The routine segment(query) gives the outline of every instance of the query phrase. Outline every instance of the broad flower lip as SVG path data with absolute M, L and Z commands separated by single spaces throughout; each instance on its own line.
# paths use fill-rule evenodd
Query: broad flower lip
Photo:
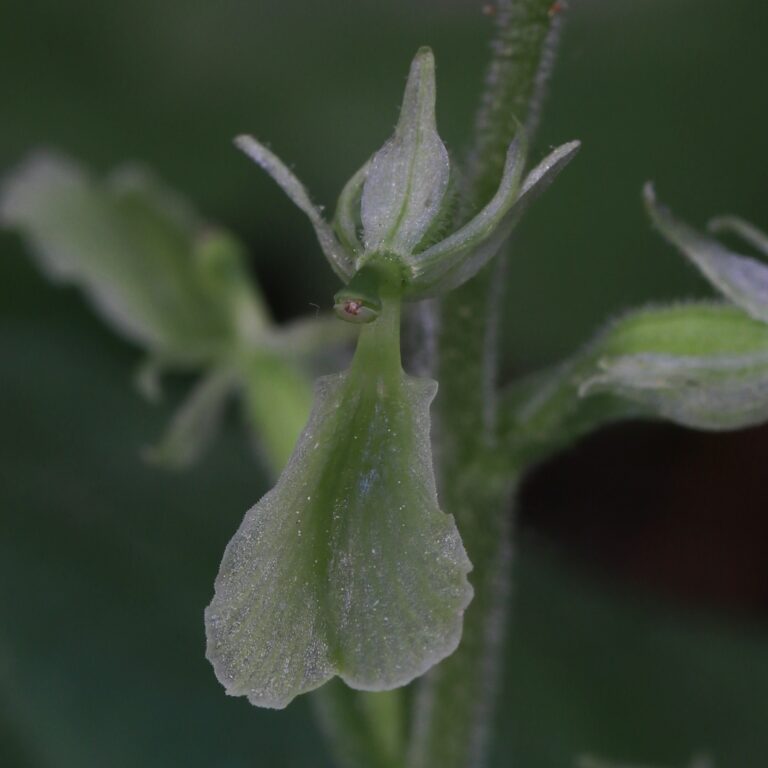
M 297 206 L 308 216 L 324 253 L 335 273 L 346 284 L 368 261 L 385 256 L 400 263 L 403 280 L 402 292 L 405 299 L 416 300 L 451 290 L 473 277 L 499 250 L 526 209 L 574 157 L 581 144 L 573 141 L 556 149 L 524 177 L 528 146 L 521 126 L 509 148 L 498 190 L 474 218 L 435 242 L 435 233 L 443 231 L 451 213 L 451 168 L 449 155 L 437 131 L 435 115 L 435 62 L 430 48 L 418 50 L 411 66 L 398 122 L 393 136 L 348 180 L 339 198 L 333 224 L 328 223 L 298 178 L 272 151 L 251 136 L 241 135 L 234 143 L 270 175 Z
M 277 485 L 251 509 L 227 547 L 215 585 L 215 596 L 206 611 L 207 656 L 229 695 L 243 695 L 260 707 L 283 708 L 296 696 L 314 689 L 335 676 L 359 690 L 388 690 L 410 682 L 456 649 L 461 635 L 464 612 L 474 593 L 466 575 L 472 569 L 453 518 L 439 508 L 431 452 L 429 406 L 438 389 L 435 381 L 407 376 L 400 365 L 399 330 L 400 303 L 388 282 L 383 286 L 380 318 L 362 327 L 355 357 L 348 371 L 318 380 L 312 414 Z

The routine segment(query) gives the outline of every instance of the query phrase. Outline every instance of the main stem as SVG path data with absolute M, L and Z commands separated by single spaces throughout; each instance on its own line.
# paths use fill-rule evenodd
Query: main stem
M 495 407 L 498 305 L 501 299 L 503 264 L 487 269 L 440 303 L 438 379 L 440 383 L 436 417 L 441 504 L 454 515 L 475 571 L 471 576 L 476 595 L 466 614 L 462 642 L 457 652 L 430 672 L 418 685 L 413 731 L 407 761 L 408 768 L 478 768 L 485 763 L 494 716 L 495 684 L 501 673 L 503 628 L 510 576 L 510 521 L 516 474 L 499 472 L 495 455 L 497 428 Z M 474 214 L 493 195 L 501 177 L 506 149 L 514 137 L 517 121 L 526 125 L 529 138 L 535 127 L 544 84 L 549 71 L 562 4 L 546 0 L 499 0 L 497 10 L 497 36 L 476 125 L 474 142 L 468 163 L 461 216 L 464 220 Z

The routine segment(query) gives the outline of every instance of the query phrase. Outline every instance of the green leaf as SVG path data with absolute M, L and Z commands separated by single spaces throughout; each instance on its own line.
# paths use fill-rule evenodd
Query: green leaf
M 660 232 L 699 268 L 708 280 L 726 297 L 742 308 L 753 317 L 764 322 L 768 322 L 768 266 L 754 259 L 732 253 L 718 242 L 697 232 L 686 224 L 675 219 L 669 210 L 657 203 L 653 187 L 649 184 L 645 186 L 644 196 L 646 205 L 653 222 Z
M 166 360 L 191 361 L 210 360 L 235 338 L 239 331 L 232 318 L 233 283 L 224 286 L 212 275 L 204 239 L 200 256 L 202 223 L 191 210 L 148 173 L 134 168 L 121 169 L 100 183 L 70 161 L 48 154 L 37 154 L 31 158 L 5 182 L 0 203 L 0 219 L 4 225 L 18 229 L 29 242 L 39 267 L 50 279 L 77 285 L 112 328 Z M 259 327 L 264 313 L 255 295 L 246 295 L 240 280 L 235 304 L 242 311 L 247 303 L 252 323 Z M 242 255 L 229 248 L 229 260 L 241 267 Z
M 286 165 L 270 150 L 251 136 L 242 135 L 235 138 L 235 145 L 270 175 L 297 207 L 306 214 L 312 225 L 321 248 L 337 276 L 345 282 L 355 273 L 354 258 L 338 240 L 331 226 L 325 221 L 319 208 L 312 202 L 305 187 Z
M 231 695 L 246 695 L 254 705 L 283 708 L 297 695 L 316 688 L 337 674 L 354 689 L 383 690 L 402 686 L 451 653 L 460 640 L 463 613 L 473 594 L 466 577 L 470 566 L 453 519 L 438 508 L 429 437 L 429 405 L 436 393 L 436 383 L 404 375 L 399 360 L 399 306 L 387 299 L 379 319 L 363 328 L 354 362 L 347 372 L 319 379 L 312 415 L 278 484 L 252 508 L 228 546 L 216 582 L 216 594 L 206 613 L 208 656 L 220 681 Z
M 361 210 L 365 246 L 368 251 L 388 251 L 404 256 L 410 255 L 428 231 L 441 210 L 449 182 L 450 164 L 448 153 L 437 131 L 435 115 L 435 66 L 432 51 L 423 47 L 417 52 L 410 69 L 399 120 L 394 135 L 372 158 L 362 193 Z

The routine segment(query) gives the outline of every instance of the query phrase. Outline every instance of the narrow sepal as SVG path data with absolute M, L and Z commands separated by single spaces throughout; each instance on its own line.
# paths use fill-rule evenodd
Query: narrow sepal
M 768 323 L 768 266 L 754 259 L 735 254 L 716 241 L 701 234 L 686 224 L 674 218 L 668 209 L 657 202 L 653 186 L 647 183 L 644 192 L 644 197 L 647 208 L 653 222 L 665 238 L 678 248 L 688 258 L 721 293 L 753 317 Z
M 361 212 L 365 248 L 370 251 L 387 251 L 403 255 L 410 254 L 418 245 L 440 212 L 449 182 L 450 164 L 448 153 L 436 130 L 435 109 L 435 71 L 434 58 L 430 48 L 421 48 L 412 62 L 398 123 L 394 134 L 372 158 L 362 193 Z
M 508 150 L 502 179 L 498 190 L 489 203 L 469 222 L 446 238 L 411 258 L 412 292 L 418 292 L 438 283 L 448 272 L 457 271 L 457 267 L 466 268 L 469 272 L 473 266 L 467 262 L 473 252 L 492 236 L 517 199 L 526 158 L 527 143 L 524 139 L 521 129 L 516 140 L 511 144 Z
M 470 566 L 452 518 L 438 508 L 429 439 L 429 405 L 436 391 L 435 382 L 410 378 L 402 373 L 372 377 L 355 366 L 348 372 L 319 380 L 312 416 L 275 488 L 252 508 L 225 551 L 212 602 L 206 612 L 208 657 L 230 695 L 246 695 L 255 705 L 282 708 L 298 694 L 314 689 L 337 674 L 354 689 L 380 690 L 403 686 L 454 650 L 460 638 L 463 613 L 473 594 L 466 577 Z
M 270 175 L 297 207 L 307 215 L 315 231 L 319 243 L 334 272 L 345 282 L 354 274 L 354 258 L 337 239 L 332 228 L 324 219 L 319 209 L 311 200 L 304 186 L 286 165 L 271 151 L 251 136 L 242 135 L 235 138 L 235 145 Z
M 551 184 L 560 172 L 574 157 L 580 146 L 580 142 L 571 142 L 556 149 L 529 173 L 521 186 L 520 181 L 527 149 L 521 132 L 519 137 L 510 145 L 500 186 L 493 198 L 473 219 L 449 237 L 413 257 L 412 276 L 407 295 L 414 299 L 438 294 L 455 288 L 470 279 L 496 255 L 529 205 Z
M 363 246 L 360 237 L 362 231 L 361 210 L 360 212 L 362 191 L 370 165 L 370 161 L 365 163 L 349 180 L 343 189 L 338 201 L 333 223 L 336 232 L 339 239 L 349 252 L 355 257 L 363 251 Z

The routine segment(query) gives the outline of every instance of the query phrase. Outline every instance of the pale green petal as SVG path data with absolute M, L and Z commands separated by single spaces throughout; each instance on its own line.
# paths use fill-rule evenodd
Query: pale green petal
M 768 322 L 768 266 L 754 259 L 735 254 L 716 241 L 701 234 L 684 223 L 676 220 L 668 209 L 657 203 L 653 187 L 649 183 L 644 190 L 645 202 L 653 222 L 662 234 L 696 265 L 712 284 L 725 296 L 743 309 L 753 317 L 764 322 Z
M 729 430 L 762 423 L 768 420 L 768 354 L 761 356 L 706 358 L 640 355 L 602 360 L 601 367 L 603 372 L 589 379 L 581 388 L 582 395 L 598 392 L 608 392 L 640 403 L 656 415 L 682 425 L 698 429 Z
M 361 213 L 366 249 L 370 251 L 387 251 L 406 256 L 414 251 L 441 211 L 450 176 L 450 163 L 447 150 L 437 133 L 435 115 L 435 71 L 434 58 L 430 48 L 421 48 L 412 63 L 398 123 L 394 135 L 372 158 L 362 193 Z
M 361 211 L 361 199 L 363 186 L 367 177 L 370 165 L 370 160 L 356 172 L 349 180 L 343 189 L 338 201 L 333 223 L 336 232 L 340 240 L 350 253 L 356 256 L 363 252 L 363 246 L 360 240 L 360 234 L 362 230 Z
M 449 236 L 411 258 L 412 283 L 416 292 L 435 282 L 464 262 L 474 249 L 490 237 L 495 231 L 507 212 L 511 209 L 517 199 L 526 158 L 527 144 L 524 139 L 521 130 L 517 138 L 510 146 L 507 153 L 504 170 L 499 188 L 493 198 L 473 219 Z
M 331 227 L 324 219 L 319 209 L 311 200 L 304 186 L 285 164 L 271 151 L 251 136 L 243 135 L 235 139 L 235 145 L 246 154 L 269 174 L 298 208 L 306 214 L 314 228 L 320 246 L 334 271 L 345 283 L 354 273 L 354 259 L 338 240 Z
M 709 231 L 715 234 L 727 234 L 731 233 L 737 235 L 764 255 L 768 256 L 768 234 L 759 229 L 750 223 L 736 216 L 722 216 L 711 220 L 708 225 Z
M 429 405 L 436 391 L 436 383 L 399 374 L 372 378 L 354 367 L 351 371 L 319 380 L 312 416 L 275 488 L 252 508 L 228 546 L 216 582 L 214 599 L 206 612 L 208 656 L 220 681 L 231 695 L 245 695 L 256 705 L 282 709 L 298 694 L 314 689 L 337 674 L 354 689 L 381 690 L 402 686 L 454 651 L 460 639 L 463 613 L 473 594 L 465 576 L 471 568 L 452 518 L 438 508 L 429 439 Z
M 412 299 L 433 295 L 453 289 L 470 279 L 496 255 L 527 208 L 550 184 L 575 155 L 581 145 L 578 141 L 563 145 L 554 151 L 529 173 L 521 187 L 520 180 L 525 159 L 525 146 L 522 139 L 517 139 L 509 148 L 502 180 L 498 191 L 485 208 L 473 219 L 449 237 L 413 257 L 412 278 L 409 283 L 408 294 Z
M 226 401 L 236 388 L 236 379 L 231 371 L 218 370 L 209 374 L 198 383 L 191 394 L 176 413 L 166 433 L 157 445 L 144 449 L 144 459 L 171 469 L 184 469 L 196 461 L 213 438 L 220 423 Z

